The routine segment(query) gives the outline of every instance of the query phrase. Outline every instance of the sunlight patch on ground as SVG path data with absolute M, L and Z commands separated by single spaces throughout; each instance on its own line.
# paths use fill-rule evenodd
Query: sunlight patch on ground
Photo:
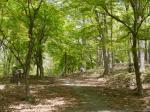
M 47 86 L 43 85 L 38 85 L 40 84 L 36 85 L 31 85 L 30 88 L 31 90 L 29 91 L 33 94 L 34 94 L 43 89 Z
M 66 100 L 65 102 L 64 98 L 60 97 L 56 97 L 58 98 L 48 99 L 42 100 L 41 103 L 40 103 L 37 105 L 32 105 L 27 103 L 23 103 L 18 105 L 12 105 L 9 107 L 14 109 L 14 111 L 12 112 L 50 112 L 57 111 L 59 107 L 60 108 L 65 106 L 64 105 L 66 104 Z
M 60 85 L 71 86 L 80 86 L 85 87 L 86 86 L 91 87 L 104 86 L 105 82 L 106 84 L 106 79 L 102 78 L 97 79 L 95 78 L 91 78 L 93 79 L 86 78 L 88 79 L 77 80 L 73 79 L 75 80 L 69 79 L 63 79 L 59 80 L 61 81 Z
M 95 77 L 99 77 L 100 75 L 101 74 L 94 71 L 88 71 L 92 73 L 87 74 L 89 73 L 82 74 L 84 75 L 81 76 L 86 77 L 92 77 L 90 78 Z
M 150 84 L 143 84 L 143 89 L 149 89 L 150 88 Z
M 99 111 L 96 112 L 115 112 L 115 111 L 103 110 Z
M 66 86 L 70 86 L 83 87 L 96 87 L 97 85 L 84 84 L 60 84 Z
M 5 85 L 0 85 L 0 90 L 1 90 L 5 89 Z

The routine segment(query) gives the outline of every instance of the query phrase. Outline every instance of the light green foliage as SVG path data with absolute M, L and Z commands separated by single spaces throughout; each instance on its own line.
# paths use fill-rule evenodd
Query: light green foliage
M 60 74 L 64 70 L 65 66 L 65 52 L 67 55 L 67 69 L 72 69 L 71 73 L 79 70 L 82 65 L 89 69 L 95 68 L 97 61 L 101 54 L 96 55 L 98 51 L 97 48 L 99 48 L 99 52 L 102 52 L 102 48 L 105 43 L 105 46 L 109 51 L 114 53 L 114 60 L 118 60 L 124 62 L 128 62 L 128 52 L 132 46 L 128 46 L 128 42 L 131 37 L 131 31 L 126 26 L 132 27 L 134 23 L 134 13 L 130 4 L 128 0 L 121 1 L 111 0 L 63 0 L 47 1 L 43 0 L 43 2 L 36 16 L 35 22 L 33 30 L 33 37 L 35 38 L 35 42 L 33 54 L 35 54 L 38 48 L 42 49 L 43 56 L 43 60 L 52 59 L 52 61 L 49 61 L 51 67 L 47 66 L 47 71 L 51 71 L 51 74 Z M 32 1 L 32 5 L 28 6 L 26 0 L 1 0 L 0 3 L 0 39 L 7 45 L 2 45 L 3 49 L 1 52 L 5 51 L 7 52 L 3 53 L 2 52 L 0 64 L 8 63 L 7 59 L 11 56 L 12 58 L 10 62 L 11 68 L 13 64 L 14 65 L 19 65 L 24 63 L 27 52 L 30 39 L 28 38 L 29 16 L 29 9 L 33 17 L 34 11 L 38 6 L 38 2 L 35 0 Z M 149 34 L 149 22 L 144 21 L 142 25 L 139 30 L 138 38 L 148 40 L 150 39 Z M 116 18 L 120 18 L 126 25 L 121 24 L 110 17 L 106 12 L 107 11 L 113 14 Z M 141 16 L 145 16 L 148 12 L 147 13 L 142 4 L 139 12 Z M 32 64 L 34 70 L 35 66 L 35 60 L 33 55 L 32 57 Z M 149 2 L 147 0 L 143 0 L 142 3 L 148 6 Z M 106 15 L 106 22 L 105 24 L 103 15 Z M 105 39 L 102 41 L 101 35 L 104 35 Z M 41 36 L 43 36 L 42 40 L 40 44 L 39 43 Z M 95 11 L 98 15 L 98 21 L 97 21 Z M 144 11 L 142 14 L 142 8 Z M 4 57 L 5 55 L 5 59 L 3 62 Z

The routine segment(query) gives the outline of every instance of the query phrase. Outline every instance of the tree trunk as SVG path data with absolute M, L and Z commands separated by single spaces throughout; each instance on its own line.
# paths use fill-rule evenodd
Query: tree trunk
M 133 62 L 132 55 L 132 53 L 129 49 L 128 52 L 128 62 L 130 66 Z
M 107 49 L 104 47 L 103 46 L 103 51 L 104 65 L 104 69 L 103 76 L 110 74 L 109 73 L 109 61 Z
M 114 65 L 113 61 L 114 63 L 113 59 L 114 61 L 113 57 L 114 59 L 113 54 L 114 56 L 113 49 L 113 18 L 111 18 L 111 21 L 110 32 L 111 30 L 110 35 L 111 45 L 111 49 L 109 50 L 111 50 L 109 54 L 110 62 L 110 70 L 112 73 L 113 69 L 113 63 Z M 111 14 L 113 14 L 113 6 L 112 8 L 113 4 L 112 0 L 111 1 Z
M 108 75 L 110 71 L 110 63 L 109 52 L 107 48 L 106 47 L 106 38 L 108 33 L 107 24 L 106 18 L 107 20 L 106 15 L 105 13 L 103 16 L 103 19 L 104 23 L 103 23 L 105 27 L 103 30 L 104 30 L 105 34 L 103 34 L 102 41 L 103 45 L 103 49 L 102 47 L 103 51 L 104 65 L 104 71 L 103 76 L 106 75 Z
M 139 42 L 140 52 L 140 62 L 139 60 L 140 64 L 140 71 L 141 73 L 145 71 L 145 41 L 144 40 L 140 40 Z
M 64 66 L 62 75 L 63 77 L 66 76 L 67 72 L 67 53 L 65 51 L 64 56 Z
M 90 68 L 93 69 L 94 67 L 93 59 L 92 58 L 92 54 L 90 52 L 89 56 L 90 60 Z
M 132 45 L 131 39 L 129 39 L 128 44 L 129 45 L 128 52 L 128 71 L 129 73 L 134 72 L 133 63 L 133 58 L 131 57 L 133 57 L 131 49 L 131 43 Z
M 134 66 L 136 78 L 137 92 L 140 96 L 141 94 L 142 96 L 143 92 L 142 86 L 141 77 L 140 69 L 138 61 L 137 46 L 137 39 L 136 34 L 132 34 L 133 36 L 133 41 L 132 50 L 133 56 Z
M 35 42 L 31 41 L 29 42 L 28 53 L 26 57 L 25 65 L 24 69 L 25 79 L 25 93 L 26 97 L 28 97 L 30 93 L 29 86 L 29 73 L 31 60 L 33 48 L 33 43 Z
M 149 40 L 148 47 L 148 62 L 150 65 L 150 42 Z
M 35 61 L 36 65 L 36 77 L 39 78 L 39 73 L 40 75 L 39 70 L 39 62 L 37 53 L 36 51 L 35 58 L 36 63 Z
M 95 19 L 98 25 L 97 29 L 99 34 L 99 37 L 101 37 L 102 45 L 102 50 L 103 56 L 104 62 L 103 60 L 104 64 L 104 69 L 103 76 L 106 75 L 108 75 L 110 71 L 110 65 L 109 52 L 107 51 L 108 49 L 106 47 L 106 43 L 107 45 L 106 40 L 106 39 L 108 35 L 107 20 L 106 22 L 107 17 L 106 19 L 106 14 L 102 14 L 103 22 L 104 23 L 101 23 L 99 18 L 100 16 L 97 10 L 95 10 L 95 17 L 96 15 Z M 102 24 L 104 27 L 105 28 L 102 28 Z
M 37 64 L 36 68 L 37 66 L 36 71 L 36 76 L 38 79 L 39 75 L 39 65 Z
M 32 54 L 34 45 L 35 42 L 35 39 L 33 37 L 33 30 L 34 22 L 33 18 L 30 17 L 30 21 L 28 33 L 28 38 L 30 39 L 28 47 L 28 53 L 27 53 L 25 62 L 24 67 L 25 82 L 25 94 L 27 98 L 30 94 L 29 83 L 29 75 L 30 65 L 32 56 L 33 52 Z
M 148 61 L 148 57 L 149 59 L 148 54 L 148 40 L 145 40 L 145 51 L 144 49 L 145 53 L 145 60 L 147 64 Z
M 97 46 L 97 50 L 95 51 L 97 51 L 96 58 L 96 68 L 98 69 L 100 65 L 100 53 L 99 46 Z
M 39 51 L 39 63 L 40 73 L 40 77 L 43 78 L 44 77 L 44 73 L 43 62 L 43 58 L 42 53 L 43 55 L 42 50 L 42 48 L 40 48 Z
M 3 70 L 3 74 L 4 76 L 8 76 L 10 72 L 10 70 L 12 58 L 11 54 L 8 50 L 4 49 L 4 57 Z
M 113 70 L 113 52 L 111 51 L 109 51 L 108 59 L 109 61 L 109 72 L 112 72 Z
M 43 62 L 43 54 L 41 46 L 42 46 L 40 42 L 37 44 L 41 47 L 37 47 L 36 52 L 35 58 L 37 67 L 37 74 L 36 72 L 37 77 L 43 78 L 44 77 L 44 73 Z

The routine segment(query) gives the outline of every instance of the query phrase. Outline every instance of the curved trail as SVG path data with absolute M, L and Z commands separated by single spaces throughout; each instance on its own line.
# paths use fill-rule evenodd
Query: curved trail
M 89 77 L 85 77 L 79 76 L 76 77 L 72 76 L 74 77 L 58 78 L 57 78 L 53 84 L 51 84 L 49 79 L 45 80 L 40 80 L 40 83 L 34 84 L 31 85 L 31 91 L 32 95 L 34 95 L 38 103 L 34 104 L 30 104 L 26 102 L 20 102 L 20 101 L 15 104 L 12 104 L 10 108 L 15 111 L 12 112 L 143 112 L 149 112 L 146 110 L 150 110 L 149 103 L 149 102 L 145 105 L 144 98 L 141 98 L 134 95 L 133 96 L 134 92 L 128 89 L 112 89 L 107 87 L 106 84 L 106 79 L 104 78 L 96 79 L 98 78 L 87 76 Z M 150 98 L 145 97 L 145 101 L 149 101 Z M 11 92 L 10 90 L 10 94 L 14 91 L 13 87 Z M 20 89 L 15 89 L 18 90 L 22 90 Z

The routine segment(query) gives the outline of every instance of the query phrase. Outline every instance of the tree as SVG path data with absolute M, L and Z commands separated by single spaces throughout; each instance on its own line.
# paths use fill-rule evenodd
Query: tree
M 104 69 L 103 76 L 108 75 L 110 72 L 110 60 L 108 48 L 106 46 L 107 38 L 106 40 L 108 33 L 107 24 L 106 26 L 107 23 L 106 18 L 106 14 L 104 13 L 105 14 L 101 14 L 97 11 L 95 9 L 95 15 L 97 16 L 95 16 L 97 24 L 99 25 L 97 25 L 98 29 L 97 27 L 99 34 L 99 38 L 101 38 L 102 44 L 102 48 L 103 52 L 102 50 L 103 54 L 104 64 Z M 100 14 L 102 16 L 102 22 L 100 22 L 100 17 L 101 19 Z
M 62 33 L 63 18 L 61 14 L 60 9 L 52 4 L 48 3 L 44 3 L 46 4 L 43 4 L 36 20 L 35 31 L 36 32 L 35 35 L 37 37 L 36 39 L 34 51 L 34 59 L 37 66 L 37 73 L 36 73 L 38 77 L 44 77 L 44 73 L 43 60 L 44 56 L 43 54 L 45 50 L 45 45 L 49 40 L 50 42 L 51 38 L 55 38 L 60 34 L 58 33 Z M 60 19 L 61 17 L 61 21 Z
M 102 1 L 100 2 L 102 3 L 101 6 L 109 16 L 110 16 L 116 20 L 121 23 L 128 28 L 128 29 L 132 35 L 132 49 L 133 57 L 135 72 L 136 77 L 137 89 L 138 94 L 141 95 L 143 94 L 142 88 L 141 77 L 140 79 L 141 75 L 139 65 L 138 58 L 137 49 L 137 45 L 138 35 L 140 28 L 142 25 L 142 24 L 149 15 L 150 17 L 150 13 L 149 11 L 147 15 L 147 13 L 146 10 L 149 5 L 149 1 L 147 0 L 142 1 L 138 0 L 129 0 L 129 3 L 132 9 L 133 13 L 133 23 L 132 23 L 129 25 L 126 21 L 122 20 L 118 17 L 112 14 L 111 14 L 106 5 L 106 2 Z

